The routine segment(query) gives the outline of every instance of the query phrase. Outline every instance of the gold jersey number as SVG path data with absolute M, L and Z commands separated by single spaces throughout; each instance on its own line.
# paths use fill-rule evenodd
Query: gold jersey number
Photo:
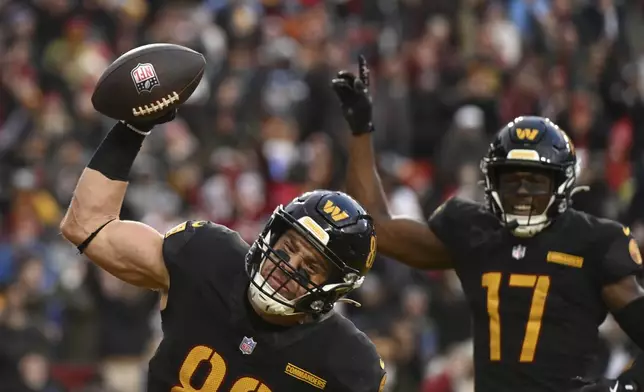
M 521 352 L 519 361 L 523 363 L 533 362 L 539 338 L 543 315 L 550 286 L 550 276 L 543 276 L 519 274 L 510 274 L 509 287 L 528 288 L 533 290 L 532 299 Z M 489 272 L 482 275 L 482 286 L 487 289 L 487 307 L 489 318 L 490 361 L 501 361 L 501 323 L 499 309 L 500 300 L 499 296 L 499 292 L 502 280 L 502 273 L 496 272 Z
M 227 372 L 227 366 L 225 360 L 216 352 L 210 348 L 205 346 L 195 346 L 189 353 L 183 362 L 179 372 L 179 381 L 180 385 L 172 388 L 170 392 L 215 392 L 219 391 Z M 271 389 L 258 380 L 252 377 L 242 377 L 237 380 L 229 391 L 232 392 L 245 392 L 249 391 L 264 392 L 271 392 Z M 191 383 L 191 379 L 201 364 L 210 367 L 210 372 L 201 386 L 195 386 Z

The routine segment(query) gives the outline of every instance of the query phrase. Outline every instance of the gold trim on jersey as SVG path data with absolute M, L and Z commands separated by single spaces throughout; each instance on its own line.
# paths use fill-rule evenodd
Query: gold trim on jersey
M 188 222 L 187 221 L 177 225 L 171 229 L 166 232 L 164 237 L 167 238 L 172 235 L 180 232 L 185 230 Z
M 285 370 L 285 373 L 297 379 L 305 382 L 324 391 L 327 381 L 313 374 L 290 363 L 288 363 Z
M 547 255 L 547 262 L 554 263 L 571 267 L 578 268 L 582 268 L 584 260 L 584 258 L 582 257 L 554 251 L 550 251 Z

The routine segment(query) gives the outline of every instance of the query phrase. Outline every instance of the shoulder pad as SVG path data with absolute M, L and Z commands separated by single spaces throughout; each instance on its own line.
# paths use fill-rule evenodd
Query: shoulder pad
M 476 244 L 484 243 L 496 229 L 501 227 L 499 220 L 480 203 L 475 202 L 457 197 L 453 197 L 444 202 L 429 218 L 428 224 L 433 233 L 441 240 L 450 251 L 461 251 L 465 250 L 464 246 L 468 247 L 472 247 Z
M 458 197 L 450 197 L 437 208 L 434 211 L 430 216 L 429 220 L 439 217 L 444 217 L 451 219 L 465 218 L 477 214 L 487 214 L 487 211 L 484 206 L 479 203 L 466 199 Z
M 207 221 L 187 221 L 176 226 L 166 233 L 163 245 L 163 258 L 170 277 L 170 292 L 187 291 L 197 288 L 209 293 L 216 292 L 219 297 L 226 298 L 237 275 L 244 273 L 246 255 L 249 247 L 236 232 L 224 226 Z
M 208 244 L 214 246 L 221 244 L 222 239 L 233 244 L 242 244 L 243 242 L 236 232 L 225 226 L 208 221 L 202 220 L 189 220 L 178 225 L 167 231 L 164 237 L 163 253 L 167 263 L 173 256 L 181 252 L 187 243 L 199 243 L 197 245 L 201 247 Z
M 593 233 L 589 241 L 597 244 L 596 253 L 599 258 L 597 266 L 600 268 L 598 272 L 602 284 L 611 284 L 627 276 L 632 275 L 641 276 L 642 272 L 642 258 L 639 246 L 632 234 L 630 228 L 622 225 L 615 221 L 604 219 L 592 218 L 590 230 L 585 231 Z
M 175 226 L 169 230 L 165 233 L 164 237 L 167 238 L 175 234 L 186 231 L 186 229 L 196 229 L 208 225 L 213 225 L 215 224 L 209 221 L 199 220 L 189 220 Z

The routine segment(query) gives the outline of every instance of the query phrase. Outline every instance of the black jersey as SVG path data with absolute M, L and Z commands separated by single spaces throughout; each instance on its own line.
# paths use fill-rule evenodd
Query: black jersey
M 520 238 L 513 235 L 483 205 L 455 198 L 448 201 L 433 214 L 429 223 L 432 230 L 451 252 L 457 272 L 472 310 L 474 322 L 475 368 L 476 392 L 521 391 L 569 391 L 573 377 L 584 376 L 594 359 L 598 342 L 598 327 L 606 317 L 607 311 L 601 296 L 602 287 L 629 275 L 641 273 L 641 259 L 636 251 L 637 246 L 628 229 L 612 221 L 596 218 L 570 208 L 538 235 L 530 238 Z
M 370 340 L 348 320 L 333 311 L 318 322 L 288 327 L 273 326 L 261 320 L 249 304 L 247 297 L 249 282 L 245 269 L 245 257 L 249 247 L 235 232 L 223 226 L 203 221 L 188 221 L 169 231 L 164 241 L 163 254 L 169 272 L 170 282 L 167 304 L 162 313 L 163 340 L 150 363 L 148 392 L 219 392 L 334 391 L 356 391 L 375 392 L 380 389 L 385 377 L 384 367 Z

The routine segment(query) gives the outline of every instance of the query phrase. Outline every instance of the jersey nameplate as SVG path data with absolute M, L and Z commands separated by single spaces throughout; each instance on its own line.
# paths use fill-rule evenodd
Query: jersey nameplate
M 327 381 L 307 371 L 289 363 L 288 363 L 285 370 L 285 373 L 299 380 L 307 383 L 319 389 L 324 390 L 326 386 Z
M 554 263 L 566 266 L 577 268 L 582 268 L 584 260 L 584 258 L 582 257 L 559 252 L 550 251 L 547 255 L 547 262 Z

